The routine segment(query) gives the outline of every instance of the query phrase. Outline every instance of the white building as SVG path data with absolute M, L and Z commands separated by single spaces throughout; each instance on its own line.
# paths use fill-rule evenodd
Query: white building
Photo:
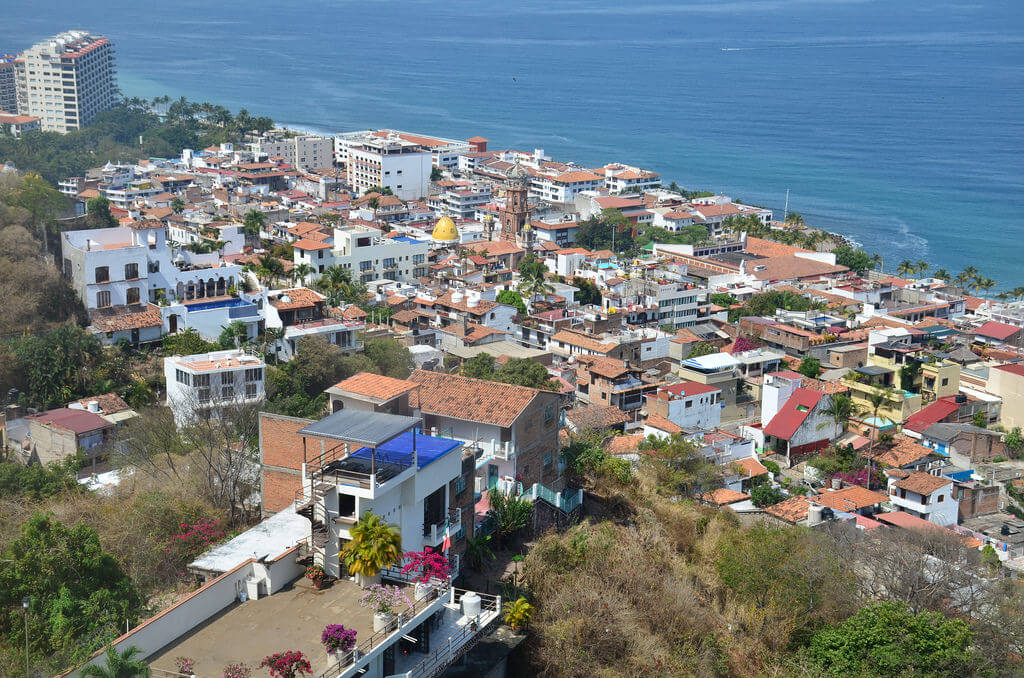
M 178 424 L 186 422 L 200 410 L 220 406 L 225 407 L 262 401 L 265 395 L 265 364 L 261 358 L 250 355 L 239 349 L 164 358 L 164 369 L 167 392 L 166 404 L 171 409 Z
M 887 471 L 888 481 L 889 499 L 897 509 L 941 526 L 955 525 L 958 521 L 958 502 L 953 495 L 953 479 L 938 475 L 938 468 L 933 473 L 917 472 L 910 474 L 897 468 Z
M 295 264 L 306 263 L 316 271 L 315 279 L 329 266 L 340 266 L 350 271 L 353 279 L 368 282 L 382 278 L 397 281 L 404 281 L 429 274 L 426 259 L 429 248 L 428 243 L 406 236 L 386 238 L 379 229 L 358 224 L 350 224 L 334 229 L 333 244 L 316 241 L 301 240 L 293 245 L 293 256 Z
M 682 428 L 691 428 L 714 429 L 721 423 L 721 389 L 691 381 L 660 386 L 655 393 L 647 395 L 647 409 L 649 413 L 661 416 Z
M 420 144 L 407 141 L 398 135 L 389 133 L 382 136 L 369 132 L 358 132 L 335 136 L 335 160 L 347 168 L 349 183 L 359 195 L 376 186 L 390 188 L 394 194 L 403 200 L 415 200 L 425 197 L 428 193 L 432 164 L 432 153 Z
M 605 178 L 587 170 L 572 170 L 570 171 L 551 174 L 533 173 L 530 182 L 529 196 L 557 203 L 574 203 L 576 195 L 584 191 L 593 191 L 603 187 Z
M 257 160 L 265 160 L 276 157 L 281 157 L 294 168 L 305 170 L 328 168 L 333 166 L 334 158 L 334 142 L 333 138 L 310 135 L 300 135 L 288 137 L 272 133 L 263 136 L 257 141 L 249 145 Z
M 603 171 L 605 178 L 605 186 L 613 193 L 619 193 L 638 192 L 656 188 L 661 185 L 661 176 L 654 172 L 636 167 L 616 163 L 607 165 L 597 171 Z
M 40 117 L 43 131 L 68 132 L 88 125 L 97 114 L 112 107 L 117 99 L 113 46 L 107 38 L 91 35 L 84 31 L 75 30 L 63 33 L 35 45 L 21 53 L 17 66 L 17 84 L 18 110 L 19 114 Z

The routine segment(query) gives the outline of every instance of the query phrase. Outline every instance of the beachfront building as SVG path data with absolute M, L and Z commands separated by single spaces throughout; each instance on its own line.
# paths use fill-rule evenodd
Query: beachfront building
M 166 405 L 171 409 L 178 425 L 187 422 L 199 412 L 259 402 L 265 396 L 265 364 L 261 358 L 246 353 L 238 348 L 230 350 L 184 356 L 171 356 L 164 358 L 164 374 L 167 391 Z
M 17 63 L 17 113 L 39 117 L 43 131 L 65 132 L 81 128 L 89 124 L 98 113 L 113 107 L 118 97 L 113 46 L 107 38 L 92 35 L 84 31 L 67 31 L 33 46 L 20 54 Z
M 334 158 L 334 142 L 332 138 L 312 135 L 284 135 L 277 131 L 263 135 L 249 146 L 257 160 L 268 160 L 272 158 L 280 158 L 296 169 L 309 170 L 333 167 Z

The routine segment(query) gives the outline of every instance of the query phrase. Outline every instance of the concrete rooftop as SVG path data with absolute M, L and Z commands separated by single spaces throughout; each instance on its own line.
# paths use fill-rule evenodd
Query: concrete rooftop
M 273 595 L 232 605 L 148 658 L 150 667 L 174 671 L 174 657 L 183 656 L 196 660 L 195 672 L 197 676 L 220 676 L 225 665 L 231 662 L 244 662 L 254 668 L 266 655 L 285 650 L 299 650 L 310 660 L 316 676 L 328 667 L 328 657 L 320 642 L 321 631 L 328 624 L 340 624 L 357 631 L 356 643 L 361 642 L 372 635 L 372 611 L 359 605 L 363 590 L 349 580 L 339 580 L 321 591 L 314 590 L 309 580 L 301 577 Z

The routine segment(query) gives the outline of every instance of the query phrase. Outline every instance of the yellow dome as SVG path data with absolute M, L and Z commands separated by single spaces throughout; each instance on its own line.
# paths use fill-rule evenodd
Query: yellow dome
M 455 223 L 449 216 L 443 216 L 436 224 L 433 230 L 432 237 L 435 241 L 458 241 L 459 237 L 459 233 Z

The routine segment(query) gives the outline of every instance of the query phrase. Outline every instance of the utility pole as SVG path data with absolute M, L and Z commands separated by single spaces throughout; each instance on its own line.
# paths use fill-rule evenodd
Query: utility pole
M 22 604 L 24 612 L 25 630 L 25 672 L 26 678 L 29 678 L 29 632 L 28 617 L 30 605 L 30 598 L 26 595 L 22 600 Z

